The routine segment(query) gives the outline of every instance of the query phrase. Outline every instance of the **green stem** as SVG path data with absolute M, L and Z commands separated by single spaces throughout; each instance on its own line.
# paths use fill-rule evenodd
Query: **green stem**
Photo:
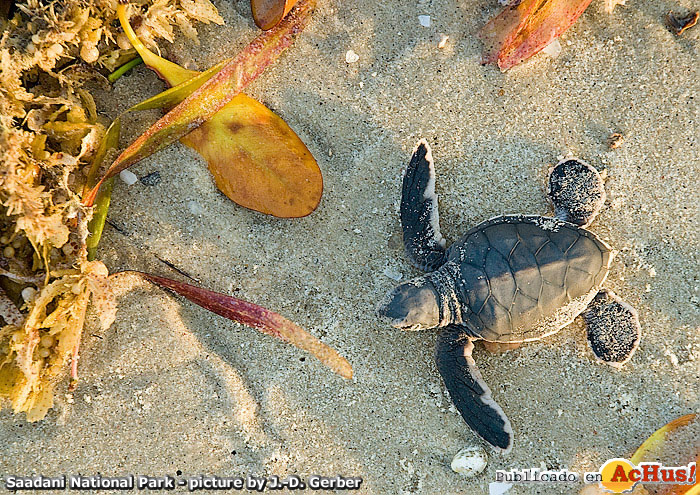
M 93 217 L 87 226 L 90 233 L 86 241 L 88 256 L 88 261 L 93 261 L 96 256 L 96 250 L 101 238 L 110 204 L 112 190 L 115 178 L 111 178 L 104 183 L 97 196 L 94 207 Z
M 93 217 L 88 224 L 88 230 L 90 234 L 86 241 L 88 253 L 88 260 L 91 261 L 95 259 L 97 246 L 100 241 L 110 203 L 112 189 L 114 180 L 110 179 L 99 192 L 96 199 Z M 120 118 L 118 117 L 110 126 L 105 135 L 96 153 L 87 176 L 84 192 L 88 190 L 93 184 L 106 155 L 108 150 L 114 148 L 118 147 L 120 132 Z
M 89 169 L 82 195 L 85 196 L 95 184 L 96 178 L 108 150 L 112 148 L 117 148 L 119 143 L 120 129 L 121 124 L 120 117 L 117 117 L 108 128 L 102 141 L 94 157 Z
M 115 71 L 108 75 L 109 82 L 113 83 L 119 79 L 120 77 L 133 68 L 143 63 L 142 57 L 138 56 L 116 69 Z

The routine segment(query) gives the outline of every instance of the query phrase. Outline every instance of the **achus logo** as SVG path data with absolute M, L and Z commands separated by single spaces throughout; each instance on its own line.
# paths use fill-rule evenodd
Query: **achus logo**
M 601 478 L 600 485 L 609 492 L 617 494 L 631 492 L 638 483 L 649 484 L 663 484 L 694 485 L 684 495 L 700 495 L 700 485 L 696 484 L 696 463 L 692 462 L 685 466 L 669 467 L 653 462 L 642 462 L 636 465 L 624 458 L 615 458 L 607 461 L 600 469 Z

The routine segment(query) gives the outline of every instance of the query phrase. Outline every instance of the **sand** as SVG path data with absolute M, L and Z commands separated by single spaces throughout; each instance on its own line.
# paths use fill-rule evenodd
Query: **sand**
M 85 332 L 78 389 L 70 396 L 62 383 L 55 407 L 43 422 L 32 424 L 4 409 L 0 414 L 0 474 L 198 475 L 362 476 L 362 493 L 486 493 L 497 469 L 540 467 L 577 471 L 596 470 L 609 458 L 630 455 L 653 431 L 674 418 L 699 410 L 699 217 L 698 27 L 677 38 L 663 24 L 666 11 L 691 9 L 692 1 L 631 0 L 607 16 L 598 0 L 561 39 L 563 51 L 555 60 L 542 54 L 504 74 L 480 64 L 479 28 L 500 9 L 495 1 L 359 1 L 322 1 L 309 27 L 292 48 L 247 91 L 283 117 L 311 149 L 324 174 L 325 188 L 320 208 L 306 219 L 280 220 L 240 208 L 218 192 L 201 158 L 184 145 L 175 145 L 131 168 L 140 178 L 156 170 L 162 178 L 157 186 L 116 184 L 99 256 L 113 272 L 134 268 L 183 279 L 156 258 L 170 261 L 208 287 L 267 306 L 300 324 L 344 355 L 354 365 L 355 379 L 344 381 L 303 351 L 223 319 L 127 274 L 118 278 L 119 313 L 108 332 L 99 331 L 94 316 Z M 433 362 L 434 332 L 400 332 L 377 321 L 373 308 L 396 281 L 418 275 L 401 250 L 398 210 L 402 172 L 419 137 L 433 145 L 443 235 L 450 241 L 481 221 L 502 213 L 552 214 L 543 190 L 548 167 L 570 154 L 608 171 L 606 208 L 590 228 L 619 251 L 606 285 L 638 310 L 644 333 L 636 355 L 620 372 L 593 360 L 580 319 L 556 335 L 502 354 L 490 354 L 478 343 L 474 358 L 514 427 L 515 445 L 509 456 L 491 454 L 486 472 L 470 481 L 450 471 L 450 460 L 459 449 L 480 443 L 452 406 Z M 256 35 L 247 0 L 215 2 L 227 24 L 200 28 L 200 46 L 182 40 L 161 44 L 164 55 L 200 70 L 237 51 Z M 153 73 L 142 67 L 118 81 L 112 92 L 99 95 L 100 112 L 109 118 L 164 88 Z M 156 111 L 126 118 L 123 145 L 134 138 L 159 115 Z M 581 484 L 558 487 L 516 485 L 508 493 L 577 493 Z M 623 146 L 610 151 L 607 140 L 616 131 L 624 136 Z M 360 55 L 357 63 L 345 63 L 348 49 Z M 422 27 L 417 16 L 431 15 L 431 27 Z M 449 36 L 446 47 L 438 49 L 441 32 Z

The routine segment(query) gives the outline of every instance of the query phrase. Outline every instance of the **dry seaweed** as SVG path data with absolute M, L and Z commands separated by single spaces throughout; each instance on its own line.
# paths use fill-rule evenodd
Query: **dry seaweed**
M 84 84 L 91 80 L 105 80 L 99 70 L 111 70 L 135 56 L 128 42 L 115 26 L 117 1 L 111 0 L 42 2 L 38 0 L 17 1 L 12 19 L 0 22 L 3 31 L 0 40 L 0 206 L 4 214 L 0 223 L 0 286 L 3 296 L 0 308 L 0 400 L 9 399 L 15 412 L 26 412 L 29 421 L 42 419 L 53 403 L 53 389 L 63 376 L 67 361 L 72 359 L 72 375 L 75 380 L 79 345 L 89 300 L 94 303 L 103 326 L 108 327 L 114 319 L 115 303 L 106 268 L 100 261 L 87 261 L 87 226 L 93 211 L 83 205 L 78 194 L 86 182 L 86 176 L 105 135 L 105 123 L 99 120 L 94 102 Z M 137 15 L 139 36 L 151 45 L 156 38 L 173 39 L 175 25 L 190 37 L 196 36 L 191 22 L 223 22 L 209 0 L 150 0 L 141 3 Z

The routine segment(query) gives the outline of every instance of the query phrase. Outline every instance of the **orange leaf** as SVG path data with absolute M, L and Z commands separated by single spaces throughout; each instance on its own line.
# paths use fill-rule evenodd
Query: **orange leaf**
M 479 33 L 479 37 L 484 41 L 484 54 L 481 62 L 485 64 L 492 63 L 497 63 L 499 54 L 503 48 L 512 44 L 514 39 L 525 23 L 527 19 L 538 5 L 545 0 L 524 0 L 518 4 L 514 2 L 507 6 L 493 19 L 486 24 Z
M 323 182 L 322 175 L 314 158 L 302 141 L 282 119 L 262 104 L 244 94 L 240 94 L 211 119 L 181 139 L 183 143 L 198 151 L 207 161 L 219 189 L 237 204 L 264 213 L 280 217 L 299 217 L 309 215 L 318 205 L 322 196 Z
M 251 0 L 251 6 L 253 17 L 257 26 L 264 30 L 268 30 L 278 24 L 297 2 L 299 0 Z
M 524 0 L 518 4 L 512 4 L 508 6 L 482 29 L 480 36 L 485 42 L 483 63 L 497 63 L 500 69 L 506 70 L 533 56 L 566 31 L 576 21 L 589 5 L 592 0 Z
M 280 217 L 302 217 L 312 212 L 320 202 L 323 186 L 322 174 L 311 153 L 286 122 L 259 102 L 241 93 L 209 120 L 180 140 L 200 153 L 206 160 L 220 190 L 236 203 L 254 210 Z M 131 111 L 174 106 L 182 101 L 219 71 L 228 61 L 222 62 L 202 73 L 187 71 L 162 58 L 146 49 L 138 39 L 128 22 L 124 8 L 120 7 L 118 11 L 125 32 L 149 67 L 153 68 L 172 88 L 132 107 Z

